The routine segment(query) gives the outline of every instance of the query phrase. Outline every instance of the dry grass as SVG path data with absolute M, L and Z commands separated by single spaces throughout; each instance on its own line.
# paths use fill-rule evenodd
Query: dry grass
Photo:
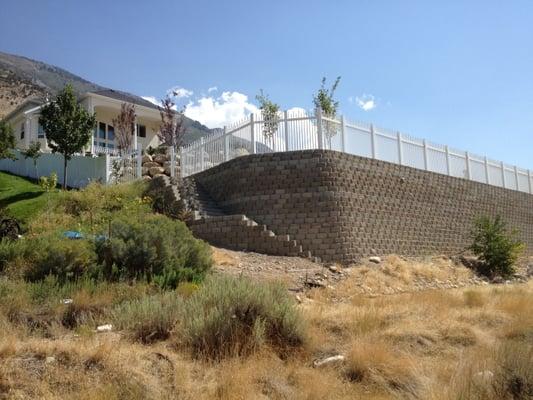
M 262 346 L 250 355 L 211 361 L 193 358 L 189 350 L 174 346 L 176 337 L 147 345 L 132 340 L 132 331 L 124 324 L 124 331 L 101 334 L 91 332 L 98 315 L 110 308 L 116 310 L 117 299 L 143 299 L 147 290 L 113 286 L 103 289 L 78 289 L 72 293 L 79 310 L 75 314 L 83 324 L 74 330 L 63 324 L 49 331 L 47 339 L 25 328 L 19 322 L 10 319 L 7 313 L 26 315 L 37 312 L 36 305 L 21 292 L 13 298 L 18 304 L 0 306 L 0 399 L 162 399 L 327 399 L 425 399 L 436 400 L 531 399 L 533 362 L 533 281 L 528 284 L 432 290 L 383 296 L 366 296 L 350 291 L 350 278 L 337 289 L 334 297 L 326 290 L 314 291 L 297 307 L 306 321 L 308 341 L 299 352 L 280 352 Z M 345 355 L 345 361 L 315 368 L 312 361 L 337 354 Z M 395 285 L 411 279 L 396 268 L 387 274 Z M 177 294 L 186 298 L 199 289 L 181 287 Z M 55 317 L 64 315 L 68 307 L 61 306 L 56 311 Z M 80 334 L 85 326 L 92 334 Z M 14 284 L 11 292 L 16 293 L 20 288 Z

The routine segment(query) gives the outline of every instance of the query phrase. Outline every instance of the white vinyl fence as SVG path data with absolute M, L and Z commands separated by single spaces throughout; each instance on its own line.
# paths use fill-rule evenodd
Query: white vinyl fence
M 58 182 L 62 184 L 63 178 L 63 167 L 64 161 L 63 156 L 59 154 L 44 153 L 39 157 L 36 168 L 31 158 L 25 159 L 19 150 L 14 150 L 17 160 L 0 159 L 0 171 L 4 171 L 16 175 L 35 179 L 56 172 L 58 176 Z M 86 156 L 78 155 L 73 157 L 68 163 L 67 176 L 67 186 L 77 188 L 86 186 L 90 181 L 99 181 L 103 183 L 108 183 L 110 170 L 109 165 L 109 156 L 92 157 Z
M 533 194 L 533 175 L 531 171 L 467 152 L 436 144 L 401 133 L 380 128 L 370 124 L 358 122 L 348 122 L 342 117 L 335 119 L 324 118 L 319 111 L 316 115 L 309 115 L 303 111 L 285 112 L 278 114 L 277 130 L 270 137 L 263 133 L 264 124 L 261 115 L 253 114 L 248 118 L 211 135 L 182 148 L 180 156 L 182 178 L 197 173 L 242 155 L 312 149 L 329 149 L 381 160 L 443 174 Z

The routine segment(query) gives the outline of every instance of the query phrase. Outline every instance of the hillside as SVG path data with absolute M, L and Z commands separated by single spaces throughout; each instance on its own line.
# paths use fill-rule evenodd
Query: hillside
M 79 95 L 89 91 L 103 90 L 107 88 L 86 80 L 59 67 L 51 65 L 24 57 L 0 52 L 0 119 L 12 111 L 26 100 L 32 98 L 44 98 L 47 94 L 54 95 L 69 82 L 74 88 L 75 92 Z M 197 121 L 186 118 L 186 129 L 185 142 L 188 143 L 208 134 L 212 131 Z M 133 98 L 135 103 L 150 106 L 150 103 L 138 96 L 126 93 L 125 94 Z

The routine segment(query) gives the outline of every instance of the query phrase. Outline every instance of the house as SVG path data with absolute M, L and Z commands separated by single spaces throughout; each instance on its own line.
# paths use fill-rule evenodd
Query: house
M 92 141 L 87 145 L 83 152 L 96 155 L 109 153 L 113 154 L 117 153 L 114 128 L 112 121 L 120 112 L 122 103 L 131 103 L 135 105 L 136 116 L 135 133 L 133 144 L 134 149 L 140 148 L 156 147 L 160 144 L 157 134 L 160 123 L 160 112 L 158 106 L 137 96 L 110 89 L 105 89 L 86 93 L 79 99 L 79 103 L 87 110 L 96 114 L 97 125 L 94 131 Z M 32 141 L 41 141 L 41 149 L 45 152 L 49 152 L 44 131 L 38 122 L 41 108 L 46 100 L 42 99 L 29 99 L 3 119 L 13 127 L 16 139 L 16 147 L 21 150 L 26 149 Z

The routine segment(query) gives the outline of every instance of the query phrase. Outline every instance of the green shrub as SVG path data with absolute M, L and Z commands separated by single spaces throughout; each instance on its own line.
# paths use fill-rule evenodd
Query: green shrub
M 114 325 L 120 330 L 126 330 L 136 340 L 146 343 L 167 339 L 183 311 L 183 300 L 175 292 L 167 292 L 165 293 L 151 296 L 123 303 L 118 306 L 112 311 L 111 316 Z
M 75 280 L 83 276 L 93 268 L 96 260 L 96 256 L 93 244 L 86 240 L 71 240 L 60 237 L 52 236 L 38 239 L 40 244 L 39 249 L 30 255 L 31 261 L 24 273 L 25 279 L 32 282 L 43 280 L 49 275 L 53 275 L 57 279 L 59 283 L 63 283 Z
M 498 275 L 505 277 L 514 274 L 514 264 L 524 245 L 516 239 L 516 231 L 508 232 L 505 223 L 498 215 L 494 220 L 488 217 L 482 217 L 476 220 L 474 228 L 471 234 L 473 242 L 469 248 L 481 261 L 480 272 L 485 275 L 491 277 Z
M 243 278 L 219 277 L 211 277 L 186 301 L 183 319 L 180 326 L 184 344 L 190 348 L 195 356 L 215 359 L 248 354 L 265 344 L 269 345 L 278 350 L 284 351 L 302 345 L 304 338 L 304 327 L 303 322 L 285 288 L 278 284 L 258 284 Z
M 139 215 L 137 219 L 124 214 L 119 215 L 110 223 L 109 230 L 110 237 L 106 240 L 95 243 L 98 260 L 103 266 L 103 274 L 106 279 L 144 279 L 155 282 L 161 286 L 166 288 L 170 287 L 175 288 L 180 281 L 191 281 L 200 280 L 211 265 L 211 254 L 209 246 L 205 243 L 194 238 L 183 222 L 173 220 L 161 215 Z

